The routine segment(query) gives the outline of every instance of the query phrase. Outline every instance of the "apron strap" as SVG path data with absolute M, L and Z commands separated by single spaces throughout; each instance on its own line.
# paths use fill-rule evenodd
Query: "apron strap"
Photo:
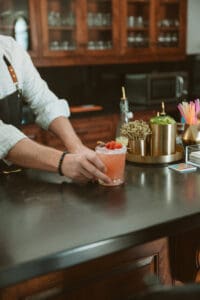
M 13 125 L 17 127 L 20 127 L 22 118 L 22 100 L 23 102 L 21 89 L 19 88 L 18 81 L 15 71 L 11 64 L 5 55 L 3 55 L 3 59 L 7 67 L 12 80 L 16 88 L 16 91 L 0 100 L 0 119 L 1 119 L 6 123 L 12 124 Z
M 14 84 L 18 83 L 18 80 L 15 72 L 11 64 L 8 59 L 7 59 L 5 55 L 3 55 L 4 62 L 5 62 L 8 68 L 10 74 L 13 81 L 13 83 L 16 83 Z
M 13 67 L 10 62 L 4 54 L 3 57 L 5 64 L 6 62 L 7 67 L 13 82 L 14 83 L 19 94 L 18 97 L 22 94 L 22 92 L 20 88 L 19 88 L 17 76 L 15 71 Z

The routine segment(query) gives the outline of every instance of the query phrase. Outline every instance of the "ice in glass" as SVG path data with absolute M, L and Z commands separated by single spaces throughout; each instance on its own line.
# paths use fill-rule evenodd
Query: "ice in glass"
M 107 184 L 99 180 L 99 183 L 103 185 L 110 186 L 114 186 L 122 184 L 124 181 L 124 174 L 125 166 L 126 154 L 127 148 L 124 146 L 120 144 L 113 141 L 108 143 L 103 146 L 97 146 L 96 149 L 95 149 L 99 157 L 105 165 L 107 169 L 106 174 L 111 178 L 112 182 L 111 184 Z M 115 146 L 112 146 L 108 147 L 109 143 L 113 143 L 113 145 L 118 145 L 116 149 Z

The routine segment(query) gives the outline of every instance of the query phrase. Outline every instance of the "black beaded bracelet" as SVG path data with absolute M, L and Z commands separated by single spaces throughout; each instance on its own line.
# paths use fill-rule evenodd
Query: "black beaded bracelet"
M 59 162 L 58 167 L 58 171 L 59 175 L 63 176 L 64 175 L 62 171 L 62 165 L 64 158 L 67 153 L 67 151 L 64 151 L 61 156 Z

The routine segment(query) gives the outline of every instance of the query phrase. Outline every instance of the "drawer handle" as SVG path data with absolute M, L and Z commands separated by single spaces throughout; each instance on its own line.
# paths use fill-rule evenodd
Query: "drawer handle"
M 63 289 L 60 287 L 54 287 L 47 290 L 43 291 L 42 291 L 32 295 L 28 296 L 26 296 L 26 297 L 22 299 L 24 300 L 45 300 L 52 299 L 56 296 L 58 296 L 62 294 L 63 293 Z

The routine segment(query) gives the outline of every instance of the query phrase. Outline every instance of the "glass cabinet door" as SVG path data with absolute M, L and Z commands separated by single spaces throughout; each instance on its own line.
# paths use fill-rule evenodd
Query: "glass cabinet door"
M 121 42 L 122 54 L 129 54 L 131 55 L 136 54 L 140 57 L 146 55 L 147 60 L 150 54 L 157 55 L 168 55 L 166 54 L 177 55 L 179 58 L 184 56 L 185 51 L 186 13 L 186 0 L 126 0 L 126 6 L 121 1 L 121 13 L 123 22 L 121 25 Z
M 47 25 L 45 24 L 44 28 L 47 29 L 47 44 L 48 50 L 53 52 L 64 51 L 72 51 L 76 50 L 77 46 L 77 32 L 76 28 L 77 16 L 76 12 L 77 12 L 77 0 L 48 0 L 45 5 L 46 7 Z
M 119 35 L 117 31 L 114 27 L 114 21 L 116 20 L 116 16 L 118 12 L 118 0 L 42 0 L 41 10 L 45 12 L 42 19 L 43 25 L 42 24 L 43 36 L 44 54 L 48 56 L 65 56 L 75 54 L 80 55 L 84 55 L 88 50 L 91 55 L 95 51 L 96 55 L 99 50 L 101 56 L 103 51 L 104 50 L 109 51 L 113 50 L 113 48 L 118 46 L 117 39 Z
M 30 4 L 29 0 L 22 0 L 18 1 L 12 0 L 8 0 L 6 1 L 0 0 L 0 34 L 14 37 L 19 44 L 25 49 L 33 53 L 36 49 L 36 45 L 33 41 L 33 37 L 34 29 L 31 28 L 30 23 L 30 19 L 32 14 L 34 14 L 32 5 Z M 36 36 L 35 39 L 36 41 Z
M 116 19 L 116 16 L 114 8 L 117 6 L 116 1 L 108 0 L 87 0 L 86 23 L 87 21 L 86 43 L 86 47 L 90 52 L 97 51 L 112 50 L 118 46 L 116 42 L 117 29 L 116 26 L 118 26 Z
M 122 33 L 122 46 L 123 52 L 137 52 L 146 51 L 150 48 L 151 42 L 151 30 L 150 25 L 152 24 L 151 17 L 152 19 L 151 12 L 151 0 L 126 0 L 126 5 L 122 4 L 121 10 L 124 22 L 121 27 Z
M 163 48 L 173 48 L 177 49 L 179 47 L 180 43 L 180 18 L 181 6 L 180 8 L 181 1 L 173 1 L 159 0 L 158 3 L 156 18 L 156 38 L 157 46 L 162 49 Z

